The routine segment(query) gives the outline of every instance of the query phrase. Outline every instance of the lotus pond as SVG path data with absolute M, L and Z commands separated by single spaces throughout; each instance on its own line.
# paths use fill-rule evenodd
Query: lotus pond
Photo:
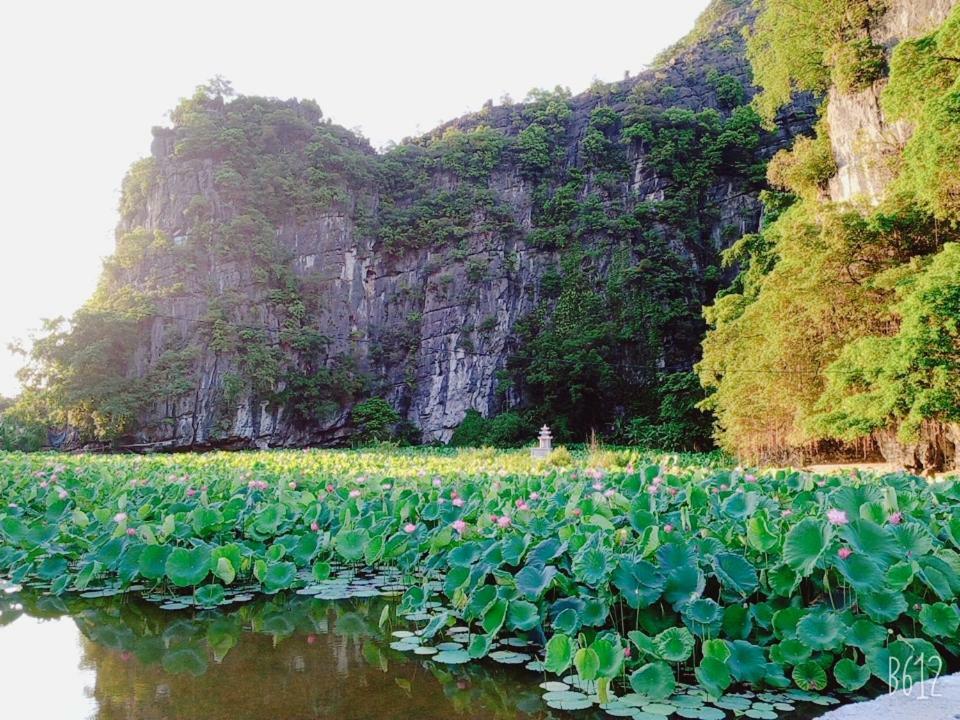
M 375 450 L 132 456 L 0 455 L 0 595 L 0 640 L 6 657 L 13 637 L 38 637 L 48 622 L 66 623 L 95 677 L 96 717 L 498 717 L 767 718 L 814 717 L 826 707 L 956 669 L 960 658 L 960 485 L 954 480 L 932 483 L 910 475 L 849 473 L 821 476 L 794 470 L 748 471 L 711 460 L 612 450 L 532 461 L 525 451 Z

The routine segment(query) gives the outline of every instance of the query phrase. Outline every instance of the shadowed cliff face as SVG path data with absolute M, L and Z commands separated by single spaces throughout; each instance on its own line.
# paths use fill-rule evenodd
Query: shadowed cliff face
M 719 252 L 760 223 L 764 160 L 813 123 L 812 105 L 802 101 L 783 113 L 775 133 L 762 132 L 743 106 L 752 93 L 740 30 L 752 19 L 749 4 L 731 9 L 658 68 L 575 97 L 546 93 L 524 104 L 489 107 L 379 156 L 350 132 L 323 122 L 315 104 L 200 93 L 173 112 L 174 128 L 155 128 L 151 158 L 134 166 L 125 183 L 117 255 L 108 263 L 98 296 L 148 298 L 150 306 L 137 316 L 126 379 L 151 384 L 122 437 L 124 442 L 172 447 L 328 444 L 348 438 L 350 409 L 362 397 L 384 396 L 424 441 L 446 441 L 471 407 L 487 417 L 510 408 L 538 405 L 554 413 L 569 381 L 545 380 L 527 348 L 560 345 L 567 326 L 603 321 L 604 377 L 562 401 L 583 408 L 571 432 L 610 423 L 629 409 L 611 407 L 610 396 L 640 397 L 656 384 L 657 373 L 687 371 L 696 360 L 703 328 L 699 309 L 730 276 L 720 269 Z

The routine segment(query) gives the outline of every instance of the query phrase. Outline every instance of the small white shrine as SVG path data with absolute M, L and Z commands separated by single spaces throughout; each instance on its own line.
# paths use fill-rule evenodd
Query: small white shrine
M 540 459 L 548 457 L 552 451 L 552 435 L 548 426 L 544 425 L 541 429 L 538 438 L 539 443 L 537 447 L 531 448 L 531 457 Z

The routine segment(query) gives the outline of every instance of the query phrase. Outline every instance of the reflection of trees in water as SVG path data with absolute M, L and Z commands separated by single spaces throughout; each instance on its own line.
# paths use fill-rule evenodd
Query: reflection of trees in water
M 550 717 L 540 710 L 535 676 L 527 674 L 520 682 L 491 677 L 483 666 L 435 667 L 387 648 L 389 632 L 377 629 L 383 600 L 335 604 L 306 598 L 257 602 L 223 613 L 174 614 L 137 601 L 112 599 L 95 603 L 38 597 L 30 604 L 24 603 L 29 614 L 71 614 L 82 634 L 83 667 L 96 671 L 94 695 L 101 708 L 96 720 L 263 720 L 394 718 L 518 718 L 518 706 L 537 710 L 531 717 Z

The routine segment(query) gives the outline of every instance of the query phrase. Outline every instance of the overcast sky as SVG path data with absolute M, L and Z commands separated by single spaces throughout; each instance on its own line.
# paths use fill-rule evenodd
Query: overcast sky
M 10 340 L 28 337 L 44 317 L 68 316 L 93 292 L 102 259 L 112 251 L 120 182 L 128 164 L 149 152 L 151 126 L 164 123 L 177 100 L 217 73 L 227 77 L 239 93 L 316 99 L 326 116 L 345 126 L 358 129 L 377 147 L 421 132 L 508 93 L 519 101 L 531 87 L 569 86 L 575 93 L 586 88 L 594 78 L 609 81 L 637 71 L 688 30 L 708 0 L 594 0 L 585 3 L 556 0 L 417 1 L 257 2 L 206 0 L 151 2 L 52 2 L 25 0 L 5 3 L 0 11 L 0 79 L 4 100 L 0 116 L 0 268 L 0 394 L 13 395 L 18 390 L 14 374 L 21 360 L 6 351 Z

